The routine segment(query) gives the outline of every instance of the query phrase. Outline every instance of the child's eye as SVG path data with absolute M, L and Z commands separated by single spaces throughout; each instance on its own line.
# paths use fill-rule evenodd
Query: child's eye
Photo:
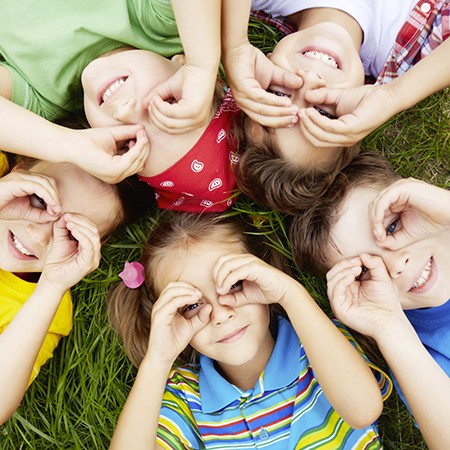
M 267 91 L 268 92 L 273 94 L 277 96 L 290 98 L 291 96 L 291 95 L 281 91 L 275 90 L 268 88 Z
M 242 289 L 243 280 L 239 280 L 230 287 L 230 291 L 237 291 Z
M 183 308 L 181 308 L 180 312 L 187 320 L 195 315 L 196 315 L 204 304 L 203 302 L 198 302 L 193 304 L 187 305 Z
M 334 115 L 324 110 L 317 106 L 314 106 L 315 109 L 323 116 L 333 120 L 338 118 Z
M 32 194 L 30 197 L 30 205 L 33 207 L 41 209 L 46 209 L 47 207 L 47 205 L 45 201 L 41 198 L 35 194 Z
M 362 265 L 361 267 L 361 271 L 360 275 L 359 275 L 355 278 L 357 282 L 358 281 L 363 281 L 367 279 L 369 277 L 365 275 L 368 273 L 368 268 L 366 266 Z
M 390 235 L 394 234 L 397 229 L 398 224 L 399 220 L 400 219 L 397 219 L 395 220 L 387 226 L 386 230 L 386 234 L 389 235 Z

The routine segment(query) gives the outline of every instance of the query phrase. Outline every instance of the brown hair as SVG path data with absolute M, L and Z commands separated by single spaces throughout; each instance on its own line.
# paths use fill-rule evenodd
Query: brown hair
M 142 256 L 140 261 L 145 269 L 145 281 L 138 289 L 128 289 L 122 281 L 110 291 L 108 298 L 108 312 L 109 320 L 113 328 L 121 337 L 128 357 L 135 366 L 139 366 L 147 350 L 151 324 L 151 317 L 153 306 L 160 294 L 155 285 L 159 267 L 165 258 L 170 258 L 171 250 L 183 249 L 187 250 L 194 244 L 207 241 L 213 243 L 219 239 L 226 242 L 235 242 L 241 244 L 244 251 L 251 253 L 282 270 L 287 271 L 287 263 L 280 254 L 271 247 L 262 243 L 260 237 L 246 231 L 248 226 L 239 216 L 225 217 L 215 214 L 197 214 L 174 212 L 166 212 L 157 226 L 150 234 L 144 248 Z M 189 345 L 180 355 L 176 362 L 183 363 L 192 362 L 196 357 L 196 353 Z
M 262 126 L 262 139 L 258 140 L 251 136 L 249 123 L 250 119 L 246 117 L 244 121 L 245 139 L 246 144 L 237 166 L 237 183 L 240 190 L 254 201 L 262 205 L 267 205 L 273 209 L 290 214 L 294 214 L 300 210 L 308 208 L 319 197 L 325 192 L 339 171 L 346 166 L 359 152 L 359 146 L 344 148 L 340 151 L 338 156 L 327 172 L 314 167 L 299 167 L 282 156 L 273 134 L 273 130 Z
M 333 227 L 339 219 L 341 207 L 348 194 L 352 189 L 363 186 L 386 187 L 401 177 L 396 174 L 386 158 L 380 154 L 372 153 L 361 153 L 348 165 L 337 174 L 334 180 L 322 197 L 315 202 L 309 209 L 300 212 L 291 218 L 288 228 L 288 233 L 292 248 L 293 258 L 298 268 L 323 277 L 330 268 L 328 259 L 331 247 L 334 245 L 330 236 Z

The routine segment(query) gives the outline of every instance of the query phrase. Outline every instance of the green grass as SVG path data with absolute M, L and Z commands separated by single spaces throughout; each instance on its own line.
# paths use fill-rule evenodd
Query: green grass
M 125 356 L 120 342 L 108 326 L 105 313 L 105 296 L 110 285 L 118 280 L 118 275 L 125 260 L 135 260 L 139 257 L 146 234 L 156 221 L 151 217 L 122 231 L 104 246 L 100 268 L 77 285 L 73 290 L 75 305 L 74 329 L 68 338 L 63 339 L 52 360 L 43 367 L 39 376 L 29 389 L 17 412 L 0 430 L 0 450 L 38 449 L 83 449 L 90 450 L 107 448 L 119 414 L 135 377 L 136 372 Z M 414 176 L 449 189 L 450 146 L 449 141 L 450 107 L 449 90 L 434 95 L 411 110 L 403 112 L 365 139 L 363 146 L 366 150 L 382 152 L 389 158 L 402 176 Z M 394 393 L 386 403 L 380 422 L 380 430 L 386 449 L 425 449 L 426 447 L 405 408 Z M 232 209 L 235 214 L 250 214 L 255 225 L 255 232 L 273 232 L 271 244 L 290 257 L 290 253 L 283 224 L 283 216 L 273 211 L 262 210 L 242 197 Z M 250 31 L 254 44 L 268 52 L 280 35 L 264 24 L 253 22 Z M 296 271 L 295 276 L 304 284 L 322 307 L 329 312 L 323 281 Z

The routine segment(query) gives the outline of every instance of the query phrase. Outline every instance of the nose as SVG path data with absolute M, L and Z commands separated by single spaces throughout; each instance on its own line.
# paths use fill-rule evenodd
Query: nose
M 123 100 L 118 104 L 114 113 L 114 118 L 119 121 L 127 124 L 131 124 L 142 123 L 144 114 L 144 109 L 142 105 L 137 101 L 135 97 L 130 97 Z
M 392 279 L 393 278 L 398 278 L 407 267 L 409 263 L 410 259 L 410 255 L 408 249 L 402 249 L 395 251 L 386 251 L 382 256 L 387 269 Z
M 43 223 L 30 222 L 26 225 L 25 229 L 29 237 L 31 242 L 41 247 L 45 247 L 49 245 L 52 239 L 53 235 L 53 222 Z
M 292 101 L 300 107 L 305 108 L 312 105 L 305 99 L 305 92 L 307 91 L 327 86 L 326 85 L 326 81 L 321 75 L 314 71 L 308 70 L 300 70 L 296 73 L 302 77 L 303 81 L 303 86 L 298 90 L 294 94 Z
M 326 86 L 326 82 L 322 75 L 312 70 L 301 70 L 297 73 L 303 78 L 303 85 L 302 89 L 306 90 L 313 89 L 321 88 Z
M 215 326 L 219 326 L 235 317 L 235 310 L 229 306 L 220 304 L 217 300 L 212 305 L 213 308 L 210 317 L 212 322 Z

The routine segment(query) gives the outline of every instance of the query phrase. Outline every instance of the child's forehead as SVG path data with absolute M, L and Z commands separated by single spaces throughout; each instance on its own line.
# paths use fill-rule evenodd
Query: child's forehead
M 163 288 L 169 283 L 175 281 L 185 281 L 193 284 L 211 281 L 213 277 L 213 271 L 216 264 L 220 258 L 232 254 L 242 254 L 246 252 L 244 245 L 239 240 L 221 240 L 212 236 L 208 239 L 204 239 L 184 245 L 168 249 L 163 255 L 158 264 L 156 270 L 155 278 L 159 287 Z

